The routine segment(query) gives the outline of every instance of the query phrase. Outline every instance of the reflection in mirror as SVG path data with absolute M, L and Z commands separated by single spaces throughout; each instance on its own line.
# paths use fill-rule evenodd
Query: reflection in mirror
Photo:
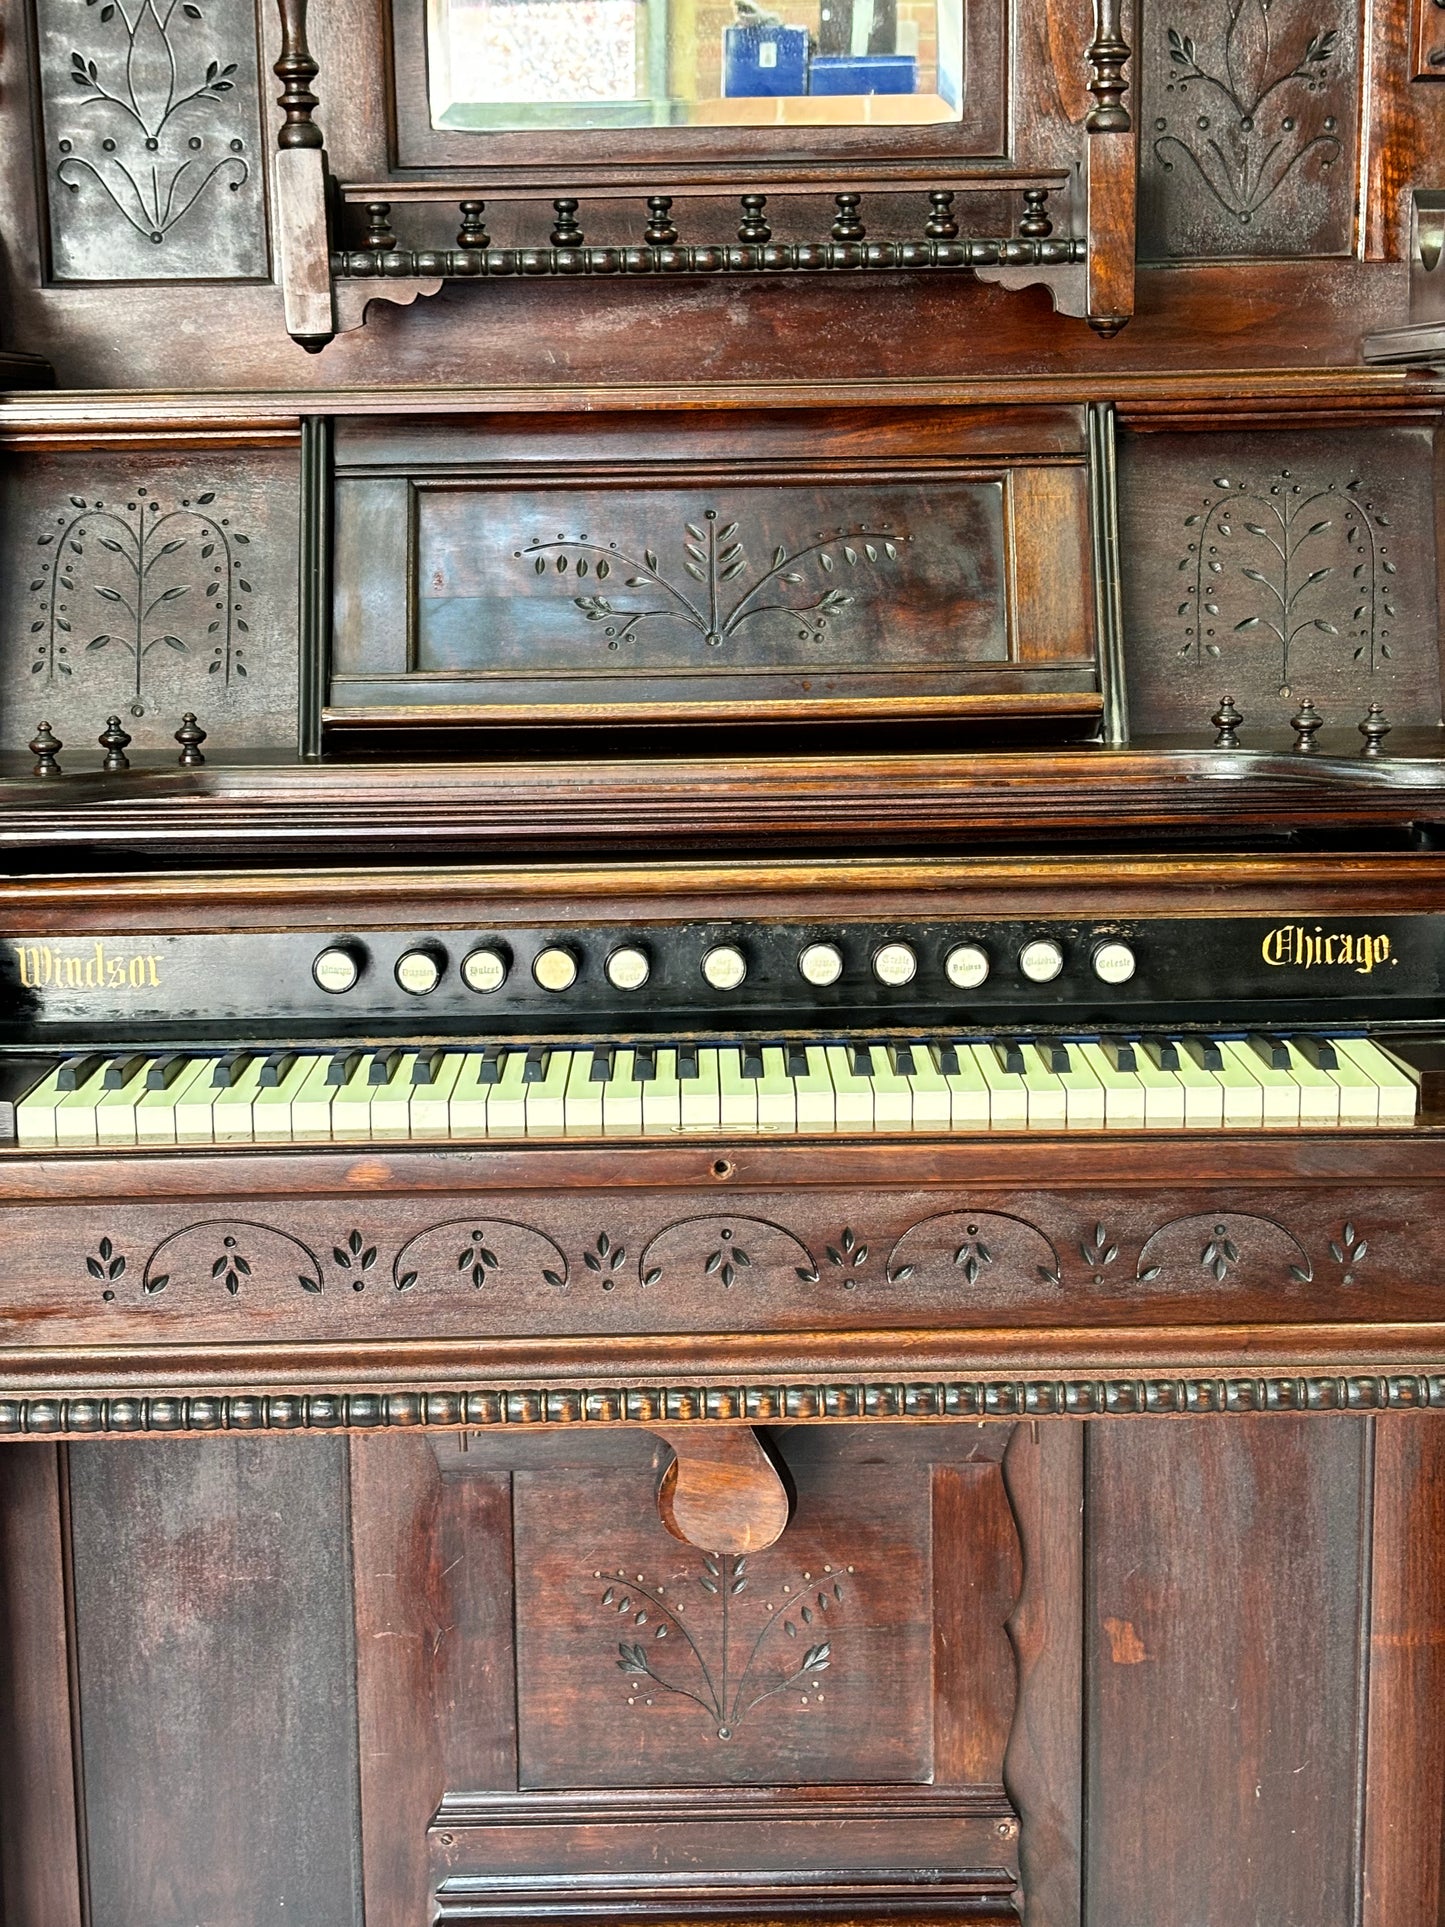
M 432 120 L 439 129 L 498 130 L 696 125 L 741 127 L 914 125 L 958 121 L 963 91 L 963 0 L 613 0 L 428 0 L 428 62 Z

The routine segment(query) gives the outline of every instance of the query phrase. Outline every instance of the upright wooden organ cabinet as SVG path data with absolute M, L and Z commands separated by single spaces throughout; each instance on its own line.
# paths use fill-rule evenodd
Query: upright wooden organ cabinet
M 1445 751 L 1440 633 L 1445 579 L 1445 10 L 1434 0 L 407 0 L 15 0 L 0 51 L 0 1912 L 4 1927 L 1441 1927 L 1445 1914 Z

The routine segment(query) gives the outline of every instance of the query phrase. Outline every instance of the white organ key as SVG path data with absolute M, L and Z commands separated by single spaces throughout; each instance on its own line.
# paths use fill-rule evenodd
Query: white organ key
M 989 1127 L 996 1129 L 1025 1129 L 1028 1124 L 1028 1092 L 1022 1074 L 1004 1071 L 992 1044 L 976 1044 L 968 1047 L 987 1087 L 989 1102 Z M 960 1062 L 964 1052 L 960 1046 Z
M 371 1101 L 374 1091 L 381 1088 L 370 1083 L 371 1053 L 362 1053 L 345 1083 L 335 1089 L 332 1102 L 332 1136 L 337 1140 L 366 1139 L 370 1134 Z
M 1340 1120 L 1340 1087 L 1331 1074 L 1312 1065 L 1294 1045 L 1290 1044 L 1291 1073 L 1299 1090 L 1300 1122 L 1303 1126 L 1337 1125 Z
M 524 1086 L 524 1112 L 525 1132 L 528 1137 L 562 1136 L 566 1127 L 566 1098 L 575 1052 L 554 1048 L 548 1052 L 543 1075 L 539 1080 Z
M 483 1052 L 470 1052 L 465 1055 L 448 1098 L 448 1133 L 454 1139 L 475 1139 L 485 1137 L 487 1129 L 487 1112 L 490 1095 L 495 1086 L 488 1078 L 490 1070 L 489 1061 Z
M 874 1120 L 872 1079 L 852 1070 L 850 1048 L 842 1045 L 830 1045 L 825 1048 L 827 1065 L 834 1086 L 836 1128 L 840 1131 L 872 1130 Z
M 1146 1128 L 1184 1128 L 1186 1121 L 1186 1092 L 1178 1072 L 1160 1068 L 1142 1048 L 1136 1052 L 1136 1076 L 1143 1093 L 1144 1105 L 1144 1121 Z
M 949 1087 L 951 1108 L 950 1125 L 954 1130 L 988 1130 L 991 1124 L 991 1092 L 972 1046 L 960 1041 L 958 1044 L 939 1046 L 938 1057 L 940 1071 Z M 945 1062 L 951 1062 L 954 1068 L 944 1069 Z
M 413 1071 L 417 1056 L 416 1051 L 404 1051 L 398 1055 L 391 1076 L 385 1084 L 374 1088 L 371 1105 L 370 1133 L 374 1138 L 399 1139 L 410 1136 L 410 1113 L 413 1088 Z
M 609 1136 L 640 1136 L 642 1132 L 643 1112 L 642 1096 L 644 1087 L 635 1077 L 635 1050 L 625 1047 L 614 1050 L 611 1076 L 603 1087 L 603 1133 Z
M 1104 1123 L 1106 1128 L 1141 1129 L 1147 1123 L 1145 1087 L 1137 1073 L 1119 1069 L 1101 1044 L 1084 1043 L 1069 1045 L 1075 1064 L 1091 1073 L 1102 1088 L 1104 1105 Z
M 61 1098 L 54 1111 L 54 1141 L 59 1145 L 71 1144 L 94 1145 L 97 1141 L 97 1110 L 105 1095 L 105 1074 L 108 1064 L 100 1064 L 80 1087 Z M 151 1060 L 147 1060 L 144 1068 L 139 1074 L 143 1078 Z M 132 1102 L 132 1106 L 144 1089 L 143 1083 Z
M 659 1047 L 656 1052 L 654 1078 L 642 1084 L 642 1134 L 664 1136 L 678 1133 L 681 1129 L 682 1086 L 678 1076 L 678 1050 L 673 1047 Z
M 1252 1076 L 1260 1087 L 1260 1102 L 1263 1125 L 1270 1128 L 1297 1127 L 1300 1121 L 1300 1089 L 1290 1072 L 1274 1069 L 1264 1063 L 1259 1054 L 1237 1040 L 1221 1040 L 1221 1049 L 1227 1066 L 1232 1063 Z
M 718 1132 L 721 1128 L 720 1052 L 714 1047 L 700 1047 L 696 1050 L 697 1076 L 683 1077 L 679 1068 L 681 1127 L 686 1132 Z
M 413 1086 L 410 1102 L 410 1134 L 415 1138 L 447 1138 L 450 1134 L 450 1105 L 466 1061 L 464 1053 L 447 1053 L 438 1074 L 430 1084 Z
M 826 1049 L 818 1044 L 805 1047 L 806 1071 L 795 1074 L 794 1081 L 798 1128 L 800 1132 L 833 1132 L 836 1128 L 835 1092 L 828 1066 Z
M 136 1107 L 145 1093 L 150 1059 L 137 1067 L 130 1077 L 119 1089 L 103 1090 L 94 1104 L 92 1141 L 102 1144 L 136 1144 Z M 71 1130 L 79 1127 L 79 1117 L 73 1119 L 63 1104 L 57 1115 L 57 1136 L 60 1141 L 68 1140 Z
M 601 1136 L 603 1131 L 603 1085 L 592 1077 L 594 1054 L 593 1047 L 585 1046 L 573 1051 L 564 1100 L 564 1128 L 567 1135 Z
M 1059 1076 L 1048 1069 L 1037 1045 L 1025 1044 L 1020 1047 L 1024 1064 L 1023 1081 L 1027 1102 L 1027 1117 L 1029 1129 L 1046 1130 L 1065 1128 L 1067 1120 L 1067 1100 L 1064 1086 Z
M 887 1047 L 875 1045 L 871 1049 L 874 1114 L 874 1128 L 878 1131 L 907 1131 L 913 1129 L 913 1105 L 912 1088 L 908 1077 L 897 1072 L 890 1061 Z
M 1359 1065 L 1348 1051 L 1344 1040 L 1332 1040 L 1335 1045 L 1337 1066 L 1326 1073 L 1337 1086 L 1340 1106 L 1340 1124 L 1347 1126 L 1376 1125 L 1379 1121 L 1379 1089 L 1374 1079 Z
M 1212 1072 L 1223 1094 L 1223 1120 L 1226 1128 L 1245 1127 L 1262 1127 L 1265 1121 L 1263 1085 L 1254 1072 L 1254 1064 L 1241 1053 L 1232 1052 L 1227 1042 L 1220 1040 L 1218 1046 L 1221 1058 L 1221 1069 Z
M 202 1079 L 209 1081 L 212 1073 L 211 1059 L 191 1059 L 166 1088 L 147 1090 L 138 1100 L 135 1107 L 136 1143 L 175 1143 L 177 1139 L 176 1112 L 178 1102 Z
M 797 1098 L 793 1080 L 787 1073 L 785 1052 L 782 1046 L 770 1045 L 763 1048 L 763 1077 L 756 1081 L 758 1127 L 761 1132 L 795 1133 L 798 1127 Z
M 291 1101 L 290 1109 L 291 1135 L 295 1141 L 328 1140 L 331 1134 L 331 1104 L 335 1088 L 327 1080 L 333 1058 L 329 1056 L 319 1056 L 308 1060 L 307 1075 Z M 178 1113 L 177 1123 L 178 1135 L 184 1135 L 183 1114 L 187 1108 L 183 1105 Z M 193 1100 L 202 1094 L 197 1088 L 189 1094 Z
M 1067 1127 L 1071 1130 L 1103 1130 L 1108 1123 L 1107 1096 L 1103 1084 L 1077 1045 L 1067 1045 L 1071 1068 L 1059 1073 L 1059 1080 L 1064 1089 L 1067 1107 Z
M 1375 1083 L 1378 1094 L 1378 1120 L 1381 1125 L 1413 1122 L 1418 1106 L 1418 1084 L 1415 1076 L 1401 1061 L 1371 1040 L 1351 1038 L 1340 1040 L 1337 1047 L 1342 1058 L 1347 1054 Z
M 1225 1094 L 1219 1075 L 1200 1066 L 1181 1044 L 1177 1054 L 1179 1067 L 1176 1073 L 1184 1098 L 1186 1126 L 1193 1128 L 1219 1128 L 1225 1124 Z
M 520 1048 L 510 1048 L 503 1054 L 499 1078 L 488 1095 L 486 1131 L 488 1137 L 521 1137 L 525 1135 L 526 1121 L 526 1086 L 524 1080 L 527 1052 Z
M 250 1141 L 252 1136 L 252 1106 L 260 1088 L 260 1079 L 265 1058 L 258 1055 L 246 1065 L 235 1083 L 213 1093 L 211 1109 L 213 1131 L 217 1142 Z
M 951 1125 L 952 1100 L 948 1082 L 938 1068 L 934 1047 L 919 1042 L 911 1047 L 913 1070 L 907 1074 L 910 1087 L 914 1131 L 946 1131 Z
M 742 1076 L 742 1051 L 735 1047 L 723 1047 L 717 1051 L 720 1103 L 720 1127 L 724 1132 L 736 1130 L 751 1133 L 756 1132 L 758 1119 L 757 1098 L 757 1080 Z

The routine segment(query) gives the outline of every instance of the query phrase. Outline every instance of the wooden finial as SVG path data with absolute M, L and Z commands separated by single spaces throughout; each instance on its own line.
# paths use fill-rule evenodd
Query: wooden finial
M 846 192 L 835 195 L 837 213 L 831 229 L 831 239 L 840 242 L 857 242 L 866 239 L 866 230 L 860 216 L 861 194 Z
M 102 766 L 104 771 L 114 773 L 130 768 L 129 761 L 124 752 L 133 739 L 122 725 L 119 716 L 113 715 L 106 719 L 106 726 L 98 739 L 99 745 L 106 751 Z
M 49 721 L 41 721 L 28 747 L 36 757 L 33 774 L 38 777 L 52 777 L 62 774 L 57 756 L 64 744 L 53 734 Z
M 1236 709 L 1232 695 L 1224 695 L 1219 707 L 1210 719 L 1216 730 L 1215 748 L 1234 748 L 1239 746 L 1238 727 L 1244 720 L 1242 713 Z
M 1317 711 L 1312 701 L 1306 698 L 1301 700 L 1298 710 L 1290 720 L 1296 735 L 1294 750 L 1299 753 L 1312 753 L 1315 747 L 1314 736 L 1323 726 L 1324 719 Z
M 673 198 L 665 195 L 654 195 L 647 198 L 649 217 L 644 236 L 645 242 L 651 246 L 671 246 L 678 241 L 678 231 L 670 216 Z
M 365 204 L 367 223 L 363 244 L 365 248 L 374 252 L 385 253 L 394 250 L 396 246 L 396 237 L 390 222 L 391 207 L 389 203 L 378 202 Z
M 1357 728 L 1364 739 L 1361 754 L 1367 757 L 1378 757 L 1384 754 L 1383 739 L 1390 731 L 1391 727 L 1379 702 L 1370 702 L 1366 715 Z
M 1053 232 L 1053 224 L 1047 212 L 1048 188 L 1030 188 L 1023 191 L 1025 210 L 1019 224 L 1018 232 L 1021 238 L 1044 239 Z
M 951 239 L 957 237 L 959 230 L 958 223 L 952 212 L 955 196 L 953 190 L 935 189 L 928 192 L 930 212 L 924 233 L 931 239 Z
M 178 764 L 182 767 L 200 767 L 205 761 L 200 746 L 207 738 L 207 732 L 199 726 L 194 712 L 185 712 L 181 725 L 175 733 L 175 741 L 182 746 Z
M 550 236 L 553 247 L 579 247 L 584 245 L 584 234 L 576 218 L 579 204 L 576 198 L 558 198 L 553 201 L 556 220 Z
M 307 0 L 278 0 L 282 34 L 282 51 L 272 70 L 283 87 L 278 99 L 285 113 L 285 123 L 278 132 L 278 145 L 282 148 L 321 148 L 324 144 L 322 130 L 312 121 L 312 113 L 319 103 L 309 84 L 317 76 L 319 68 L 309 49 L 306 30 Z
M 468 200 L 460 202 L 461 224 L 457 236 L 458 247 L 482 250 L 490 246 L 490 237 L 482 219 L 486 204 L 480 200 Z
M 764 215 L 767 199 L 767 195 L 751 193 L 740 196 L 743 218 L 738 231 L 739 242 L 761 245 L 771 240 L 772 230 Z

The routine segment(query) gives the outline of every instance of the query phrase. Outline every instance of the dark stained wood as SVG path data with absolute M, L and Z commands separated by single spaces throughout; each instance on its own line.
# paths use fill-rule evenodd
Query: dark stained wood
M 73 1738 L 61 1462 L 65 1448 L 34 1442 L 0 1454 L 0 1736 L 0 1915 L 6 1922 L 45 1921 L 59 1927 L 83 1927 L 84 1843 L 77 1821 L 77 1780 Z
M 82 1742 L 90 1905 L 93 1916 L 121 1927 L 189 1927 L 207 1917 L 268 1925 L 303 1918 L 319 1927 L 354 1927 L 359 1891 L 350 1618 L 344 1582 L 347 1552 L 342 1445 L 335 1441 L 212 1440 L 72 1448 L 69 1456 L 75 1632 L 76 1717 Z
M 667 1530 L 681 1541 L 706 1552 L 741 1556 L 775 1543 L 787 1526 L 791 1510 L 789 1495 L 769 1454 L 753 1428 L 742 1427 L 700 1436 L 684 1431 L 658 1433 L 675 1455 L 663 1471 L 657 1490 L 658 1513 Z
M 1103 1913 L 1120 1927 L 1161 1927 L 1184 1918 L 1219 1920 L 1261 1917 L 1288 1927 L 1354 1918 L 1360 1870 L 1358 1827 L 1364 1724 L 1360 1630 L 1368 1621 L 1367 1532 L 1371 1460 L 1368 1420 L 1284 1421 L 1209 1428 L 1191 1422 L 1141 1433 L 1104 1422 L 1088 1434 L 1086 1515 L 1088 1692 L 1086 1918 Z
M 1445 1560 L 1438 1525 L 1439 1496 L 1445 1472 L 1445 1425 L 1410 1427 L 1389 1416 L 1375 1420 L 1374 1481 L 1369 1629 L 1369 1716 L 1366 1763 L 1361 1927 L 1386 1927 L 1387 1922 L 1416 1919 L 1431 1926 L 1445 1919 L 1445 1737 L 1439 1721 L 1420 1715 L 1445 1695 Z

